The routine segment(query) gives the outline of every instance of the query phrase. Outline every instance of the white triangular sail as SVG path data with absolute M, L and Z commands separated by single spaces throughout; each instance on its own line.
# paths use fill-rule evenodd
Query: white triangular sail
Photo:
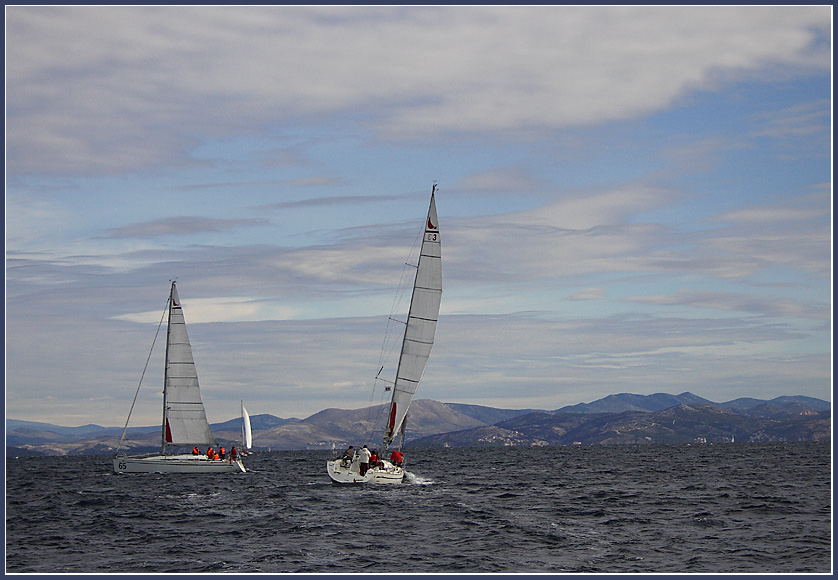
M 385 449 L 393 441 L 403 421 L 424 372 L 433 345 L 440 306 L 442 289 L 441 252 L 440 239 L 434 195 L 435 185 L 432 193 L 416 274 L 409 312 L 393 392 L 387 425 L 383 438 Z
M 169 326 L 167 339 L 164 396 L 164 413 L 163 430 L 164 444 L 176 446 L 216 445 L 216 441 L 211 432 L 201 398 L 197 375 L 183 313 L 174 281 L 171 290 L 169 310 Z
M 252 433 L 250 419 L 249 415 L 247 411 L 242 402 L 241 406 L 242 422 L 242 439 L 244 447 L 247 451 L 251 448 L 252 444 Z

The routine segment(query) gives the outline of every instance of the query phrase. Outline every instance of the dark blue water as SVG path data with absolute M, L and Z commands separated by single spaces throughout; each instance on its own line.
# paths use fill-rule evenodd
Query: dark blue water
M 831 443 L 791 443 L 676 446 L 628 446 L 411 450 L 408 456 L 409 479 L 397 486 L 340 486 L 330 483 L 324 467 L 329 452 L 259 452 L 248 457 L 252 473 L 223 475 L 112 474 L 111 457 L 8 458 L 6 476 L 6 571 L 32 573 L 247 573 L 251 572 L 346 573 L 542 572 L 556 573 L 831 573 Z

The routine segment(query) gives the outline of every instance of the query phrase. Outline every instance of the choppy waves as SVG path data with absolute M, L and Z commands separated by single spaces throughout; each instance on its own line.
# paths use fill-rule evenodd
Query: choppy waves
M 250 473 L 222 475 L 135 474 L 113 475 L 110 457 L 11 458 L 7 460 L 6 572 L 33 573 L 216 573 L 281 572 L 354 573 L 380 571 L 414 573 L 498 572 L 591 573 L 819 573 L 831 572 L 831 446 L 827 443 L 679 446 L 510 448 L 411 450 L 403 485 L 333 485 L 324 471 L 328 455 L 320 452 L 255 453 L 249 457 Z

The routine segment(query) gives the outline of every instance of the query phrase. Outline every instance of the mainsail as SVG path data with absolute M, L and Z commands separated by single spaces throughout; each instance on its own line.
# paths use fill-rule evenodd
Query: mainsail
M 210 429 L 200 394 L 197 374 L 183 314 L 175 283 L 172 282 L 170 298 L 164 386 L 163 453 L 167 445 L 179 446 L 208 445 L 216 445 L 216 441 Z
M 387 426 L 383 438 L 385 449 L 391 444 L 401 426 L 425 369 L 433 344 L 440 306 L 442 288 L 441 249 L 434 195 L 436 185 L 433 189 L 414 283 L 414 287 L 394 386 Z
M 245 450 L 251 449 L 252 444 L 252 432 L 249 414 L 241 401 L 242 427 L 242 442 Z

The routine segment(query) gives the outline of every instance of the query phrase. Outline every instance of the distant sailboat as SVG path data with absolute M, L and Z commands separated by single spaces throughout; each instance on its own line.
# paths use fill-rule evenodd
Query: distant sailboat
M 249 414 L 241 401 L 242 428 L 242 454 L 248 454 L 252 446 L 252 432 Z
M 178 447 L 217 446 L 217 442 L 211 431 L 200 394 L 197 374 L 183 314 L 175 283 L 172 282 L 169 298 L 167 302 L 168 320 L 163 396 L 163 416 L 161 430 L 161 449 L 159 454 L 133 455 L 120 454 L 120 448 L 124 440 L 130 418 L 130 411 L 113 462 L 115 473 L 225 473 L 246 471 L 239 454 L 236 458 L 211 459 L 205 454 L 168 454 L 169 449 Z M 249 419 L 242 403 L 243 433 L 250 433 Z
M 382 456 L 395 439 L 399 430 L 403 428 L 405 418 L 424 372 L 433 345 L 441 301 L 442 283 L 440 237 L 435 202 L 435 184 L 432 191 L 428 213 L 424 225 L 424 234 L 414 281 L 413 291 L 395 380 L 392 387 L 392 396 L 384 432 Z M 358 453 L 351 460 L 340 458 L 327 462 L 327 472 L 335 483 L 401 483 L 405 474 L 403 467 L 380 457 L 381 466 L 371 468 L 361 475 Z

